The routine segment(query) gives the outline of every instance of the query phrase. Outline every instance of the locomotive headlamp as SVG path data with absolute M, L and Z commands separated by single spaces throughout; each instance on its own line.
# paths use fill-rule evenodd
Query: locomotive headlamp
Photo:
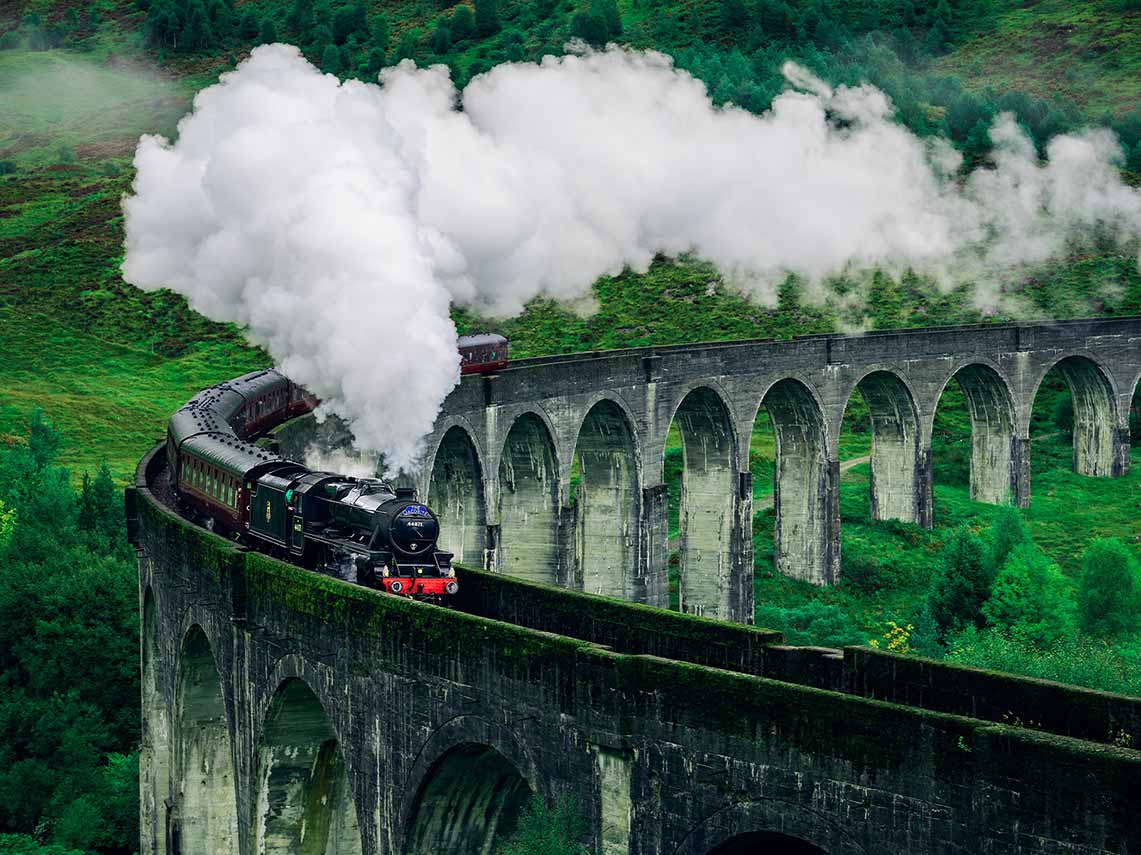
M 382 575 L 387 578 L 390 574 L 390 570 L 387 564 L 382 568 Z

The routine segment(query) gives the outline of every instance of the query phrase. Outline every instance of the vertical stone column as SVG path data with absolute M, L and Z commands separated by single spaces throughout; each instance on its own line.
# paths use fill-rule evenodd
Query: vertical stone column
M 1112 445 L 1112 464 L 1111 477 L 1122 477 L 1129 473 L 1130 465 L 1131 440 L 1129 426 L 1113 428 Z
M 1029 438 L 1012 436 L 1010 456 L 1011 485 L 1010 494 L 1013 504 L 1020 508 L 1028 508 L 1030 503 L 1030 483 L 1031 479 L 1030 462 L 1030 447 Z
M 918 421 L 910 392 L 897 375 L 885 371 L 876 371 L 863 378 L 858 388 L 869 410 L 872 433 L 872 445 L 870 455 L 870 498 L 872 518 L 877 520 L 898 519 L 907 522 L 918 522 L 916 463 L 918 448 Z
M 727 619 L 733 621 L 750 625 L 754 623 L 755 611 L 753 577 L 754 567 L 752 518 L 753 514 L 752 495 L 752 477 L 750 472 L 740 472 L 738 476 L 738 487 L 734 505 L 734 513 L 730 552 L 731 566 Z
M 1097 365 L 1085 357 L 1070 357 L 1059 362 L 1056 367 L 1065 379 L 1071 394 L 1073 421 L 1073 471 L 1077 474 L 1094 477 L 1113 477 L 1118 466 L 1115 409 L 1113 390 L 1105 376 Z
M 770 389 L 763 402 L 772 420 L 777 440 L 777 452 L 774 497 L 775 518 L 774 549 L 776 569 L 783 574 L 819 585 L 831 584 L 837 576 L 839 556 L 838 460 L 829 460 L 823 418 L 816 400 L 802 382 L 782 379 Z
M 668 549 L 668 489 L 664 483 L 644 488 L 642 496 L 643 511 L 642 515 L 641 548 L 639 557 L 640 573 L 645 580 L 647 604 L 661 608 L 669 608 Z
M 821 474 L 822 483 L 820 487 L 822 550 L 819 562 L 823 572 L 823 584 L 835 584 L 840 580 L 841 560 L 841 545 L 840 486 L 840 465 L 838 459 L 827 459 Z
M 916 462 L 915 496 L 916 506 L 916 522 L 925 529 L 932 529 L 934 522 L 933 491 L 933 468 L 932 451 L 930 445 L 919 449 Z

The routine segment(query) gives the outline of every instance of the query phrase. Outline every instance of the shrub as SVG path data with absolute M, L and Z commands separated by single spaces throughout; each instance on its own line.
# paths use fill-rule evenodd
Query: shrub
M 1030 542 L 1031 538 L 1023 522 L 1021 515 L 1018 510 L 1012 507 L 1004 507 L 996 514 L 992 527 L 990 553 L 991 565 L 995 572 L 1002 568 L 1012 550 L 1019 545 Z
M 967 626 L 982 626 L 982 607 L 989 597 L 995 573 L 988 554 L 980 538 L 964 527 L 954 531 L 939 555 L 935 578 L 927 602 L 939 637 L 942 641 Z
M 515 832 L 502 848 L 497 851 L 504 855 L 586 855 L 590 851 L 582 842 L 588 831 L 584 815 L 576 799 L 572 796 L 562 797 L 549 807 L 541 796 L 533 795 L 520 816 Z
M 786 608 L 770 605 L 757 606 L 755 621 L 758 626 L 781 631 L 787 644 L 806 644 L 833 647 L 866 643 L 866 636 L 847 613 L 834 604 L 827 604 L 814 600 L 800 607 Z
M 464 4 L 459 4 L 450 16 L 450 32 L 454 42 L 461 42 L 471 37 L 475 30 L 475 21 L 470 7 Z
M 981 609 L 989 625 L 1044 650 L 1073 637 L 1076 629 L 1075 608 L 1064 577 L 1056 564 L 1036 546 L 1030 543 L 1023 543 L 1013 549 L 995 579 L 990 597 Z
M 1098 539 L 1089 544 L 1083 555 L 1078 591 L 1078 612 L 1081 629 L 1089 635 L 1107 638 L 1119 637 L 1136 629 L 1141 611 L 1141 580 L 1138 567 L 1127 547 L 1118 539 Z

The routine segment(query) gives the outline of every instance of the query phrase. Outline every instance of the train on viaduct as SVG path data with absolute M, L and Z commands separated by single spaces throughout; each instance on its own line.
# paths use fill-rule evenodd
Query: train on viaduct
M 1141 851 L 1135 796 L 1141 789 L 1141 700 L 855 647 L 841 650 L 784 646 L 778 634 L 747 625 L 751 492 L 742 462 L 757 408 L 767 407 L 777 435 L 777 562 L 783 571 L 824 584 L 835 579 L 837 553 L 837 439 L 845 402 L 858 385 L 872 412 L 873 502 L 877 515 L 931 523 L 931 419 L 941 389 L 956 379 L 965 391 L 973 426 L 972 491 L 981 500 L 1026 502 L 1028 421 L 1036 387 L 1058 365 L 1075 395 L 1075 468 L 1092 476 L 1120 476 L 1128 463 L 1127 409 L 1141 370 L 1141 319 L 918 331 L 616 352 L 517 364 L 493 378 L 471 378 L 452 393 L 431 440 L 423 481 L 464 564 L 459 594 L 450 609 L 391 596 L 280 562 L 192 524 L 170 506 L 164 445 L 143 459 L 129 497 L 129 532 L 139 554 L 143 720 L 140 853 L 365 853 L 493 853 L 533 793 L 550 802 L 573 794 L 586 820 L 589 850 L 606 855 L 777 853 L 1125 853 Z M 685 447 L 682 613 L 659 609 L 665 598 L 665 529 L 661 461 L 668 425 L 677 419 Z M 568 493 L 577 448 L 579 507 L 568 517 Z M 277 433 L 283 449 L 313 433 L 307 428 Z

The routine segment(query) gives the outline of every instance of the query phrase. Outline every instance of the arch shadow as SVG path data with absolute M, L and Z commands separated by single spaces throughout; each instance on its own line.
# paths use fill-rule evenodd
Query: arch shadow
M 451 855 L 484 855 L 497 851 L 497 845 L 510 835 L 525 804 L 533 792 L 521 772 L 501 753 L 491 746 L 477 742 L 464 742 L 453 747 L 434 763 L 416 795 L 405 836 L 404 855 L 434 855 L 447 852 Z
M 575 443 L 575 456 L 579 469 L 579 481 L 575 507 L 575 535 L 576 583 L 583 590 L 593 593 L 634 600 L 634 581 L 638 551 L 641 510 L 636 446 L 634 428 L 624 408 L 611 398 L 602 398 L 591 407 L 580 426 Z
M 964 396 L 970 421 L 971 437 L 969 476 L 971 500 L 993 504 L 1009 504 L 1018 498 L 1023 461 L 1022 456 L 1016 447 L 1014 398 L 1009 386 L 997 369 L 985 362 L 973 362 L 958 367 L 941 386 L 932 415 L 933 421 L 948 385 L 954 380 Z
M 554 439 L 543 419 L 533 412 L 520 414 L 506 436 L 499 464 L 498 490 L 500 534 L 495 559 L 501 572 L 533 581 L 554 584 L 559 579 L 559 466 Z
M 435 454 L 429 483 L 428 502 L 440 519 L 440 548 L 453 553 L 457 562 L 480 567 L 485 566 L 487 519 L 482 466 L 474 443 L 469 433 L 460 425 L 454 425 L 445 433 Z
M 838 543 L 837 521 L 827 455 L 827 440 L 822 408 L 816 396 L 809 386 L 797 379 L 785 378 L 774 383 L 763 396 L 761 404 L 768 412 L 776 438 L 776 464 L 774 472 L 775 537 L 774 548 L 776 569 L 783 574 L 818 584 L 828 584 L 835 581 Z
M 262 855 L 287 855 L 292 852 L 307 855 L 361 855 L 362 845 L 356 810 L 339 741 L 332 724 L 318 698 L 302 679 L 290 676 L 279 685 L 269 706 L 259 742 L 257 762 L 259 789 L 254 809 L 254 850 Z
M 1116 411 L 1116 396 L 1111 382 L 1103 367 L 1093 359 L 1085 355 L 1071 354 L 1060 358 L 1050 365 L 1039 380 L 1030 401 L 1031 411 L 1050 373 L 1056 369 L 1069 389 L 1072 406 L 1072 468 L 1075 473 L 1092 477 L 1111 477 L 1122 474 L 1116 464 L 1115 430 L 1117 426 Z
M 238 818 L 236 781 L 231 733 L 222 688 L 211 645 L 201 625 L 192 624 L 184 639 L 179 664 L 176 697 L 175 779 L 177 788 L 168 820 L 167 848 L 180 855 L 212 855 L 217 852 L 236 852 L 238 848 Z
M 920 421 L 913 393 L 907 383 L 895 371 L 876 369 L 865 374 L 853 387 L 845 404 L 845 412 L 851 404 L 852 395 L 858 390 L 868 410 L 871 425 L 870 476 L 869 489 L 872 520 L 894 519 L 915 523 L 922 522 L 923 487 L 921 483 L 919 441 Z
M 670 423 L 677 425 L 681 437 L 683 458 L 678 522 L 680 562 L 679 604 L 682 611 L 711 617 L 728 618 L 732 567 L 732 545 L 738 465 L 738 451 L 730 409 L 716 390 L 707 386 L 699 386 L 687 392 L 674 411 Z

